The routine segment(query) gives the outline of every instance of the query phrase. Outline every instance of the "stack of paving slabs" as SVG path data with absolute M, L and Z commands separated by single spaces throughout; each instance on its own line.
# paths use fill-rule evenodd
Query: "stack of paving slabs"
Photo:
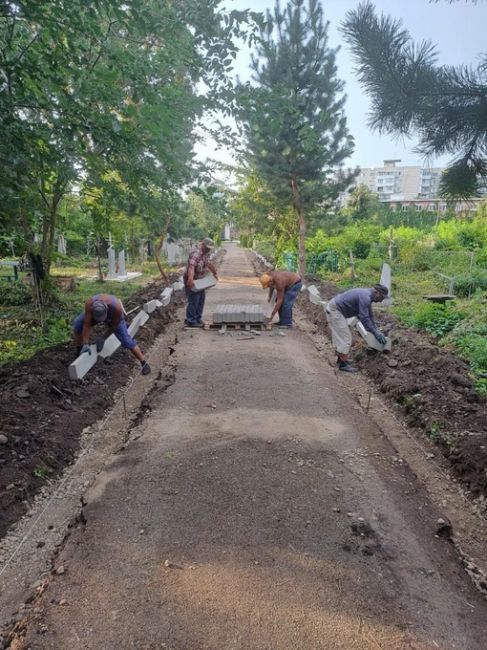
M 263 323 L 266 318 L 266 310 L 265 306 L 257 304 L 219 304 L 214 308 L 213 315 L 213 324 L 223 324 L 236 323 L 240 324 L 253 323 Z

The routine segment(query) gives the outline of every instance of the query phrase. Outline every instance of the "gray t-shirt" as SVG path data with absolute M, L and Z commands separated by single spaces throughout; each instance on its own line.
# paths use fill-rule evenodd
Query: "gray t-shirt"
M 338 295 L 334 299 L 337 308 L 345 318 L 358 317 L 367 331 L 375 334 L 377 330 L 374 319 L 372 309 L 372 298 L 374 290 L 369 288 L 355 288 Z

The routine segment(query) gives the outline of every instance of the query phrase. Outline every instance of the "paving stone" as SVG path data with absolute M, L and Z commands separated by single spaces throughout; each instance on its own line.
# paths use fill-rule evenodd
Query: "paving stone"
M 70 379 L 75 380 L 80 379 L 85 376 L 90 369 L 94 366 L 97 360 L 98 355 L 96 349 L 96 345 L 90 345 L 91 350 L 91 354 L 86 353 L 80 354 L 74 362 L 70 364 L 68 371 Z
M 198 291 L 208 289 L 216 285 L 217 282 L 214 276 L 210 273 L 200 279 L 194 280 L 194 288 L 191 290 Z
M 99 354 L 98 352 L 98 356 L 104 359 L 109 357 L 119 348 L 121 344 L 117 337 L 112 333 L 105 341 L 103 348 Z

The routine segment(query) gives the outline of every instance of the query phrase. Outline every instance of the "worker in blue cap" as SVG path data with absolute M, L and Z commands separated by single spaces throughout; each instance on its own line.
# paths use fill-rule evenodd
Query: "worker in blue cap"
M 111 294 L 97 294 L 87 300 L 84 311 L 77 316 L 73 322 L 74 336 L 74 342 L 77 348 L 78 355 L 85 353 L 91 354 L 91 348 L 89 344 L 90 335 L 92 326 L 98 323 L 104 323 L 108 326 L 105 336 L 96 340 L 97 349 L 99 353 L 103 347 L 105 339 L 113 333 L 118 339 L 123 347 L 129 350 L 140 363 L 142 375 L 150 374 L 151 369 L 144 356 L 143 352 L 128 332 L 121 301 Z

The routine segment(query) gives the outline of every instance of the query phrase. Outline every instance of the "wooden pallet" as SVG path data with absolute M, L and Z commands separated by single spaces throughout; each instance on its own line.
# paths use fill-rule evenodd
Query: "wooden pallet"
M 234 322 L 230 323 L 222 323 L 204 322 L 204 330 L 218 329 L 220 333 L 224 333 L 228 330 L 233 330 L 237 331 L 240 330 L 249 332 L 253 330 L 260 332 L 266 330 L 265 324 L 261 323 L 238 323 Z

